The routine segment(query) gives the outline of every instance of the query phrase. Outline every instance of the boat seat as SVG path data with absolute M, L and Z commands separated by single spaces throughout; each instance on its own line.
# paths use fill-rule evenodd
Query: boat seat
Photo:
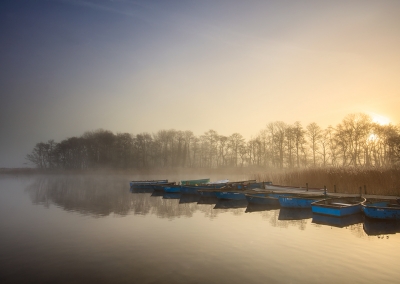
M 344 203 L 334 202 L 336 203 L 331 203 L 332 205 L 347 206 L 353 205 L 354 204 Z
M 387 204 L 387 207 L 391 207 L 400 208 L 400 204 Z

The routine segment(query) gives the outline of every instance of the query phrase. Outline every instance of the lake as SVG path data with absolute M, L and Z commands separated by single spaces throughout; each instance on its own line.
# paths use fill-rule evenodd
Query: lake
M 251 207 L 245 202 L 202 199 L 196 196 L 166 195 L 144 190 L 131 192 L 129 186 L 130 177 L 124 176 L 43 175 L 23 176 L 0 175 L 0 283 L 336 283 L 398 283 L 400 279 L 398 264 L 400 257 L 400 227 L 397 223 L 372 221 L 358 215 L 343 219 L 313 216 L 310 210 L 291 210 L 273 207 Z

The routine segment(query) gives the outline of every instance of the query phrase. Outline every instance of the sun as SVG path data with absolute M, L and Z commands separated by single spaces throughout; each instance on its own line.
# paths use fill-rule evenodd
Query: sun
M 373 122 L 378 124 L 381 125 L 387 125 L 391 123 L 389 122 L 391 122 L 389 118 L 381 115 L 375 114 L 372 115 L 372 120 Z

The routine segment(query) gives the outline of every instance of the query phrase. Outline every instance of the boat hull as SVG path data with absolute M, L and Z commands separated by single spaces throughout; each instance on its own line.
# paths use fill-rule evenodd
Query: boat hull
M 325 199 L 314 202 L 311 204 L 312 212 L 318 214 L 326 215 L 330 216 L 341 217 L 350 215 L 360 213 L 362 209 L 361 204 L 365 202 L 365 198 L 328 198 L 330 199 Z
M 279 201 L 277 198 L 265 195 L 257 194 L 246 194 L 245 196 L 248 202 L 253 204 L 264 205 L 278 205 L 279 207 Z
M 238 200 L 246 200 L 246 197 L 244 193 L 236 192 L 224 192 L 220 191 L 222 192 L 215 192 L 216 197 L 219 199 L 223 199 Z
M 181 185 L 194 185 L 205 184 L 209 182 L 210 180 L 208 177 L 207 179 L 203 179 L 191 180 L 183 180 L 181 181 Z
M 198 190 L 198 193 L 203 197 L 216 197 L 216 192 L 218 191 L 206 190 Z
M 134 189 L 141 188 L 143 189 L 148 188 L 153 188 L 153 185 L 162 184 L 167 184 L 168 182 L 168 180 L 149 180 L 147 181 L 131 181 L 130 184 L 130 188 L 136 188 Z
M 164 188 L 164 192 L 169 193 L 180 193 L 181 189 L 181 186 L 167 186 L 165 187 Z
M 289 196 L 278 196 L 279 202 L 282 207 L 291 208 L 311 208 L 311 204 L 316 201 L 320 200 L 325 198 L 323 196 L 319 197 L 312 197 L 314 198 L 309 197 Z
M 382 202 L 378 202 L 370 204 L 363 204 L 362 209 L 364 213 L 367 217 L 375 219 L 396 220 L 400 220 L 400 205 L 399 205 L 395 207 L 389 207 L 389 202 L 383 201 Z
M 181 189 L 181 193 L 184 194 L 198 194 L 198 189 L 199 189 L 198 187 L 182 186 Z

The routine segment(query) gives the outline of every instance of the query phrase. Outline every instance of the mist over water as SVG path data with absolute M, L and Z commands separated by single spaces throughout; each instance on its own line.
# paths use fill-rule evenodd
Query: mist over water
M 147 190 L 129 190 L 129 181 L 137 178 L 127 175 L 47 175 L 24 177 L 0 176 L 0 283 L 95 283 L 310 283 L 336 283 L 340 281 L 363 283 L 395 283 L 400 275 L 397 267 L 400 227 L 397 223 L 373 222 L 359 215 L 343 219 L 315 218 L 309 210 L 292 210 L 275 207 L 250 206 L 244 202 L 202 199 L 197 196 L 168 195 Z M 178 174 L 167 178 L 177 182 Z M 179 176 L 180 180 L 194 177 Z

